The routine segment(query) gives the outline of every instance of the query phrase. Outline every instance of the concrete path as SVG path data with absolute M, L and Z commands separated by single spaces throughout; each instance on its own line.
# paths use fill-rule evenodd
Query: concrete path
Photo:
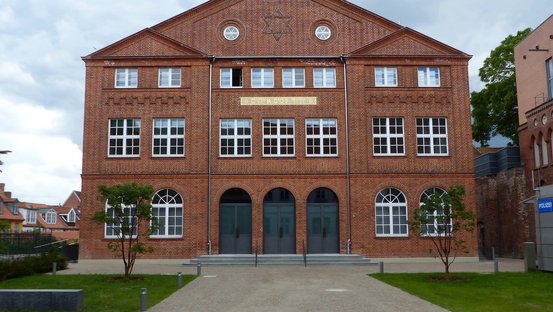
M 312 266 L 305 268 L 300 266 L 203 266 L 201 276 L 148 311 L 170 312 L 175 311 L 224 311 L 228 312 L 269 311 L 318 311 L 356 311 L 410 311 L 447 311 L 441 308 L 367 276 L 367 273 L 374 273 L 379 270 L 378 266 Z M 196 274 L 196 266 L 182 266 L 183 260 L 138 260 L 133 273 L 140 274 Z M 384 261 L 385 272 L 440 272 L 443 268 L 442 264 L 433 259 L 378 259 Z M 123 271 L 121 260 L 80 260 L 79 263 L 69 265 L 69 269 L 57 274 L 117 274 Z M 453 265 L 452 271 L 473 272 L 493 272 L 494 264 L 490 261 L 482 262 L 458 262 Z M 499 271 L 523 271 L 522 260 L 500 259 Z

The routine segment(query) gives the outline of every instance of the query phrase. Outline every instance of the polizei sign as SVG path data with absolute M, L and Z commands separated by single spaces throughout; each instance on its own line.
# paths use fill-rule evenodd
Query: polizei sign
M 553 198 L 544 198 L 538 200 L 538 209 L 539 213 L 542 213 L 553 212 Z

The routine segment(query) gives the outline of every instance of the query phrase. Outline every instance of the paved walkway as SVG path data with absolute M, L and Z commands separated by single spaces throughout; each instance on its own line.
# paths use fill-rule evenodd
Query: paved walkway
M 170 312 L 175 311 L 226 311 L 230 312 L 267 311 L 315 311 L 319 312 L 326 311 L 410 311 L 447 311 L 441 308 L 367 276 L 367 273 L 378 272 L 378 266 L 313 266 L 305 268 L 301 266 L 261 266 L 257 267 L 239 266 L 203 266 L 201 276 L 148 311 Z M 138 260 L 134 273 L 167 274 L 175 274 L 180 271 L 184 274 L 196 274 L 196 267 L 183 267 L 181 260 Z M 119 273 L 123 270 L 120 260 L 82 260 L 75 264 L 71 264 L 68 270 L 58 272 L 62 274 Z M 435 261 L 392 262 L 388 259 L 385 263 L 385 272 L 439 272 L 443 267 Z M 493 272 L 493 261 L 480 262 L 458 263 L 453 265 L 452 271 L 478 272 Z M 500 271 L 522 271 L 523 267 L 522 260 L 501 259 L 500 264 Z

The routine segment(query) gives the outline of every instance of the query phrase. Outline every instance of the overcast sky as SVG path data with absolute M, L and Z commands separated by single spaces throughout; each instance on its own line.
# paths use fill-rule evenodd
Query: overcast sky
M 203 2 L 199 0 L 30 0 L 0 0 L 0 150 L 12 150 L 11 154 L 0 156 L 4 164 L 1 168 L 0 181 L 21 201 L 37 202 L 49 204 L 63 203 L 72 190 L 80 190 L 85 66 L 80 58 L 127 36 L 178 14 Z M 508 35 L 527 27 L 535 28 L 553 12 L 551 0 L 351 0 L 356 4 L 398 23 L 407 26 L 472 55 L 470 66 L 471 90 L 482 89 L 477 72 L 490 51 Z

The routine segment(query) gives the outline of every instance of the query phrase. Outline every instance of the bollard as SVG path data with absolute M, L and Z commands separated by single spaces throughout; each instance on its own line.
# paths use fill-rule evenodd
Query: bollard
M 201 276 L 201 263 L 198 263 L 197 266 L 197 276 Z
M 52 275 L 56 275 L 57 269 L 57 264 L 58 263 L 54 262 L 52 264 Z
M 494 273 L 498 273 L 499 271 L 499 264 L 498 260 L 494 260 Z
M 382 274 L 384 273 L 384 262 L 380 261 L 382 262 L 379 262 L 379 273 Z
M 178 272 L 177 278 L 177 282 L 178 288 L 181 288 L 182 286 L 182 272 Z
M 496 258 L 495 253 L 495 249 L 493 246 L 491 249 L 491 254 L 492 260 L 495 260 Z
M 143 312 L 147 310 L 147 288 L 141 288 L 140 299 L 140 311 Z

